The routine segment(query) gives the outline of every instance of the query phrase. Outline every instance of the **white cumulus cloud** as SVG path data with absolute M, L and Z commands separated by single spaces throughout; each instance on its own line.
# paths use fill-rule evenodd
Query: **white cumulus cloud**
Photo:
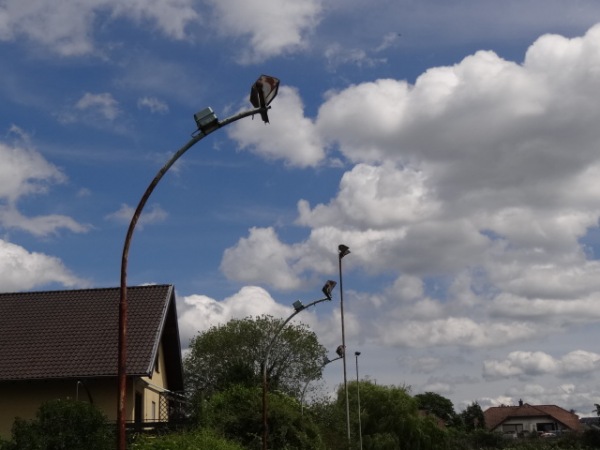
M 225 250 L 221 264 L 221 270 L 228 276 L 242 282 L 251 283 L 257 280 L 265 280 L 279 289 L 296 289 L 300 286 L 301 280 L 289 267 L 289 261 L 294 259 L 294 251 L 279 241 L 273 228 L 264 229 L 252 228 L 247 238 L 242 238 L 235 247 Z M 253 261 L 249 265 L 248 261 Z
M 35 148 L 29 136 L 20 128 L 12 126 L 10 132 L 17 137 L 14 142 L 0 141 L 0 227 L 7 229 L 21 229 L 39 237 L 54 234 L 60 229 L 67 229 L 73 232 L 84 232 L 90 229 L 88 225 L 81 224 L 68 216 L 57 214 L 42 215 L 33 217 L 29 217 L 21 213 L 18 206 L 19 201 L 29 196 L 40 195 L 46 195 L 52 185 L 65 183 L 67 179 L 66 175 L 57 167 L 46 160 Z
M 105 93 L 95 94 L 87 92 L 79 99 L 75 105 L 75 109 L 82 111 L 89 111 L 97 113 L 103 118 L 107 120 L 114 120 L 120 113 L 118 106 L 118 103 L 110 93 Z
M 516 351 L 509 353 L 505 360 L 488 360 L 484 361 L 483 370 L 483 376 L 487 379 L 495 379 L 515 377 L 524 378 L 548 374 L 558 376 L 568 376 L 588 374 L 597 370 L 600 359 L 600 355 L 596 353 L 580 350 L 575 350 L 564 355 L 560 358 L 556 358 L 545 352 L 539 351 Z
M 244 50 L 238 57 L 241 63 L 248 63 L 259 62 L 270 57 L 298 50 L 305 46 L 305 36 L 313 30 L 318 23 L 323 7 L 323 1 L 317 0 L 206 0 L 213 8 L 215 29 L 222 34 L 235 37 L 239 39 L 246 38 L 249 42 L 249 46 L 244 46 Z
M 238 142 L 241 147 L 270 160 L 281 160 L 287 165 L 299 167 L 315 167 L 324 160 L 325 156 L 323 145 L 311 119 L 304 117 L 302 101 L 297 91 L 289 87 L 281 87 L 269 113 L 270 124 L 265 125 L 257 115 L 253 120 L 241 120 L 228 129 L 229 135 Z
M 211 327 L 222 325 L 232 319 L 242 319 L 248 317 L 256 317 L 262 315 L 268 315 L 286 320 L 294 311 L 291 305 L 282 305 L 275 300 L 267 290 L 257 286 L 246 286 L 231 296 L 221 300 L 216 300 L 204 295 L 191 295 L 178 299 L 179 326 L 185 347 L 190 339 L 199 333 L 207 330 Z M 330 324 L 319 324 L 313 312 L 306 310 L 294 321 L 298 322 L 311 323 L 312 327 L 325 332 L 331 329 Z M 353 323 L 352 317 L 349 322 Z M 336 334 L 335 339 L 339 339 Z
M 66 287 L 87 287 L 88 282 L 78 277 L 68 270 L 58 258 L 35 252 L 30 252 L 22 247 L 0 239 L 0 282 L 5 292 L 28 290 L 51 283 L 59 283 Z
M 142 97 L 137 101 L 138 108 L 147 108 L 150 112 L 155 113 L 161 113 L 163 114 L 168 112 L 169 110 L 168 104 L 154 97 Z
M 51 3 L 41 0 L 32 0 L 25 2 L 17 0 L 6 0 L 0 7 L 0 40 L 11 41 L 24 37 L 29 41 L 42 46 L 61 56 L 81 56 L 95 51 L 94 26 L 98 20 L 113 20 L 122 16 L 135 22 L 150 22 L 163 34 L 174 39 L 183 39 L 187 36 L 186 29 L 189 24 L 198 20 L 198 14 L 194 9 L 192 0 L 161 0 L 150 2 L 136 0 L 124 2 L 116 0 L 65 0 Z M 108 11 L 108 15 L 103 14 Z
M 453 345 L 477 347 L 500 345 L 546 333 L 541 324 L 550 321 L 557 331 L 597 319 L 598 264 L 584 244 L 589 231 L 597 229 L 600 212 L 600 155 L 597 150 L 600 139 L 600 105 L 594 93 L 600 91 L 600 24 L 579 38 L 543 35 L 530 46 L 522 63 L 505 60 L 491 51 L 478 51 L 452 66 L 430 68 L 413 83 L 389 78 L 355 84 L 341 90 L 328 92 L 316 118 L 297 121 L 302 132 L 287 133 L 296 154 L 258 149 L 267 136 L 252 141 L 250 130 L 235 135 L 242 146 L 256 145 L 256 152 L 302 166 L 299 158 L 314 154 L 311 164 L 323 164 L 330 155 L 341 154 L 354 164 L 342 177 L 336 195 L 316 205 L 300 199 L 296 224 L 308 228 L 306 240 L 285 244 L 274 228 L 253 229 L 224 255 L 222 267 L 228 277 L 240 281 L 264 282 L 281 289 L 290 289 L 317 273 L 335 274 L 334 253 L 339 243 L 350 245 L 352 252 L 346 263 L 350 269 L 381 275 L 398 273 L 424 283 L 432 277 L 442 277 L 439 298 L 422 294 L 386 294 L 373 303 L 397 318 L 405 314 L 416 321 L 381 325 L 381 340 L 397 346 Z M 282 108 L 305 117 L 292 89 L 283 95 Z M 244 255 L 244 261 L 260 261 L 260 268 L 235 267 L 233 255 Z M 309 150 L 313 142 L 326 148 L 327 156 Z M 389 299 L 412 297 L 423 303 L 407 300 L 399 306 Z M 278 104 L 273 102 L 273 118 Z

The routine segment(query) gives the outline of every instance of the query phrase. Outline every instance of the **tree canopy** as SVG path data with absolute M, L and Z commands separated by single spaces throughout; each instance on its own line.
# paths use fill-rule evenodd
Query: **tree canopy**
M 200 393 L 205 397 L 239 384 L 248 387 L 260 385 L 262 378 L 262 369 L 268 346 L 285 321 L 269 316 L 260 316 L 255 318 L 234 319 L 223 325 L 215 326 L 197 336 L 192 340 L 189 353 L 184 362 L 188 392 L 193 395 Z M 320 378 L 322 363 L 326 355 L 326 349 L 319 343 L 315 334 L 302 324 L 287 324 L 280 333 L 270 352 L 267 369 L 270 390 L 280 390 L 286 394 L 298 397 L 306 381 Z
M 238 385 L 214 394 L 210 399 L 205 402 L 204 411 L 200 425 L 216 430 L 218 434 L 238 442 L 248 449 L 257 449 L 261 447 L 262 437 L 261 390 L 258 386 L 253 388 Z M 319 429 L 310 416 L 302 416 L 301 406 L 297 400 L 280 392 L 268 392 L 269 418 L 268 448 L 275 449 L 300 450 L 318 450 L 324 448 L 321 439 Z
M 417 402 L 419 409 L 434 415 L 445 422 L 447 424 L 453 421 L 456 414 L 454 410 L 453 403 L 448 399 L 434 392 L 427 392 L 415 395 L 414 397 Z
M 417 400 L 409 394 L 406 387 L 378 385 L 369 381 L 360 381 L 360 407 L 363 450 L 405 450 L 420 449 L 435 450 L 448 448 L 448 433 L 432 418 L 423 416 L 419 413 Z M 336 401 L 328 407 L 327 403 L 314 405 L 311 409 L 316 416 L 315 420 L 322 428 L 322 435 L 328 449 L 348 449 L 346 432 L 345 405 L 345 393 L 342 385 L 338 391 Z M 351 440 L 354 446 L 358 440 L 358 401 L 357 382 L 348 383 L 351 426 Z
M 362 434 L 365 449 L 404 448 L 420 448 L 420 440 L 419 425 L 420 419 L 418 415 L 417 402 L 412 398 L 404 387 L 377 385 L 371 382 L 361 381 L 360 386 Z M 355 403 L 356 381 L 348 385 L 353 404 Z M 337 401 L 343 401 L 340 390 Z
M 467 431 L 472 431 L 476 429 L 485 429 L 485 420 L 483 412 L 480 406 L 476 401 L 471 404 L 465 410 L 460 413 L 459 416 L 463 424 L 464 429 Z

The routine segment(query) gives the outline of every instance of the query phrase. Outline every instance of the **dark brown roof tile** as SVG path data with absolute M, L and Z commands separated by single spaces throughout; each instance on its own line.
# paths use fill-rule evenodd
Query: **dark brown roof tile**
M 0 294 L 0 380 L 10 380 L 112 376 L 117 375 L 118 341 L 118 306 L 120 295 L 119 287 L 99 289 L 12 293 Z M 174 303 L 173 287 L 169 285 L 128 287 L 128 375 L 145 375 L 151 373 L 159 339 L 162 333 L 170 303 Z

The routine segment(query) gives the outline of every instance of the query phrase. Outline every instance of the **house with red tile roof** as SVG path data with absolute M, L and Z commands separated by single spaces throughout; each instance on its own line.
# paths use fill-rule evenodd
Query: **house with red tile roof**
M 532 405 L 519 401 L 519 405 L 515 406 L 505 406 L 491 407 L 484 411 L 485 425 L 488 430 L 517 435 L 531 433 L 558 432 L 565 431 L 577 432 L 581 431 L 581 425 L 578 416 L 572 412 L 555 405 Z
M 9 293 L 0 293 L 0 437 L 9 437 L 14 418 L 32 419 L 41 404 L 49 399 L 74 398 L 92 403 L 106 414 L 109 420 L 116 420 L 118 391 L 117 375 L 118 359 L 118 307 L 120 296 L 119 288 Z M 183 373 L 174 289 L 172 285 L 128 287 L 127 411 L 126 420 L 131 423 L 166 422 L 173 417 L 183 389 Z

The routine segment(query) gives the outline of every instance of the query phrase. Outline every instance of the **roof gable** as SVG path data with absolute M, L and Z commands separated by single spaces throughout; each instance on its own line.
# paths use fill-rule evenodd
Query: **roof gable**
M 12 293 L 0 294 L 0 380 L 100 377 L 117 375 L 118 343 L 118 306 L 120 295 L 119 288 Z M 128 328 L 127 374 L 131 376 L 151 375 L 160 339 L 164 336 L 164 345 L 171 369 L 171 379 L 176 385 L 170 389 L 177 390 L 182 387 L 181 354 L 173 286 L 167 285 L 128 287 Z
M 572 430 L 579 430 L 580 426 L 579 419 L 577 415 L 558 406 L 554 405 L 531 405 L 526 403 L 518 406 L 501 406 L 488 408 L 484 413 L 486 427 L 491 430 L 495 429 L 504 422 L 510 419 L 529 417 L 549 417 L 561 423 L 566 427 Z

